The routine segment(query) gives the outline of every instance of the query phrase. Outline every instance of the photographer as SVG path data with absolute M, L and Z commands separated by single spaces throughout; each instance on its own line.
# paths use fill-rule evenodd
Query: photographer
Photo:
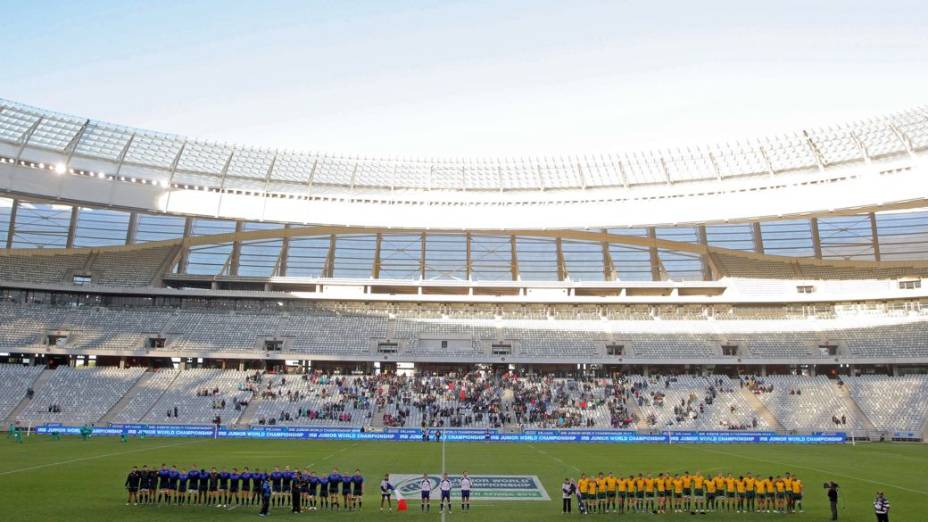
M 831 510 L 832 521 L 838 520 L 838 511 L 837 507 L 838 503 L 838 491 L 839 485 L 832 481 L 831 482 L 825 483 L 823 487 L 827 489 L 827 494 Z
M 877 522 L 889 522 L 888 514 L 890 509 L 890 504 L 883 492 L 877 492 L 877 494 L 873 504 Z

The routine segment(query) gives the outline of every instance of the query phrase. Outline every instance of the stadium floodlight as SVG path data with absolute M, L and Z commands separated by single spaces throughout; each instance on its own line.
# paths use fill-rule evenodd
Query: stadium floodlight
M 65 174 L 66 170 L 67 170 L 66 166 L 63 162 L 59 162 L 54 165 L 54 170 L 56 174 L 61 175 Z

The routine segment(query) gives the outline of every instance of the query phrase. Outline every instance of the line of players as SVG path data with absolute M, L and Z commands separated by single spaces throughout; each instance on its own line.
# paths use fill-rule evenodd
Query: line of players
M 751 474 L 736 476 L 729 474 L 704 475 L 700 473 L 691 474 L 687 471 L 682 474 L 632 475 L 625 477 L 617 477 L 612 474 L 591 476 L 582 475 L 576 483 L 576 491 L 581 511 L 594 513 L 619 512 L 648 512 L 655 513 L 680 512 L 703 513 L 715 511 L 746 513 L 752 512 L 779 513 L 802 512 L 803 492 L 802 480 L 788 473 L 781 476 L 755 477 Z
M 195 464 L 188 470 L 162 464 L 161 468 L 133 467 L 126 478 L 125 485 L 128 492 L 127 505 L 156 504 L 194 505 L 224 507 L 260 505 L 262 488 L 265 481 L 269 482 L 271 490 L 270 506 L 275 507 L 293 507 L 294 494 L 298 492 L 301 505 L 310 510 L 352 511 L 361 509 L 364 490 L 364 479 L 358 468 L 351 474 L 342 474 L 336 467 L 331 473 L 319 475 L 307 468 L 302 471 L 276 467 L 273 471 L 233 467 L 231 471 L 199 468 Z

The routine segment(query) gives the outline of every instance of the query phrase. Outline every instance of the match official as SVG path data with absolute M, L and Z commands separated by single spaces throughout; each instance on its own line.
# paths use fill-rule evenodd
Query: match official
M 878 492 L 874 501 L 874 508 L 877 522 L 889 522 L 889 518 L 888 516 L 890 508 L 890 504 L 883 492 Z

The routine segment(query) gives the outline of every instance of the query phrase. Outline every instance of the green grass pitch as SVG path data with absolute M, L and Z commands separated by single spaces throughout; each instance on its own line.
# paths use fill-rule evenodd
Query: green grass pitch
M 70 437 L 57 441 L 33 435 L 21 445 L 9 440 L 0 441 L 0 520 L 48 520 L 89 521 L 257 520 L 257 508 L 249 506 L 232 509 L 186 506 L 125 506 L 124 476 L 132 465 L 223 466 L 272 467 L 276 465 L 308 466 L 318 471 L 361 468 L 367 480 L 363 513 L 305 513 L 297 517 L 282 509 L 273 510 L 271 516 L 328 520 L 439 520 L 437 506 L 428 514 L 421 514 L 415 502 L 408 513 L 379 513 L 376 486 L 383 473 L 440 473 L 443 445 L 435 443 L 261 441 L 247 440 L 134 439 L 122 444 L 117 438 L 97 438 L 85 441 Z M 448 520 L 511 521 L 565 520 L 560 513 L 560 484 L 565 476 L 577 477 L 579 471 L 620 473 L 693 471 L 774 474 L 788 471 L 798 475 L 806 484 L 805 513 L 788 515 L 771 514 L 645 515 L 574 515 L 570 518 L 641 520 L 828 520 L 828 506 L 821 484 L 829 479 L 840 483 L 842 495 L 840 521 L 873 521 L 871 502 L 876 490 L 885 490 L 892 504 L 892 520 L 901 521 L 928 520 L 925 510 L 928 505 L 928 446 L 917 444 L 862 444 L 853 446 L 668 445 L 448 443 L 444 452 L 448 472 L 468 471 L 473 474 L 532 474 L 540 477 L 552 501 L 512 502 L 476 502 L 468 514 L 455 510 Z

